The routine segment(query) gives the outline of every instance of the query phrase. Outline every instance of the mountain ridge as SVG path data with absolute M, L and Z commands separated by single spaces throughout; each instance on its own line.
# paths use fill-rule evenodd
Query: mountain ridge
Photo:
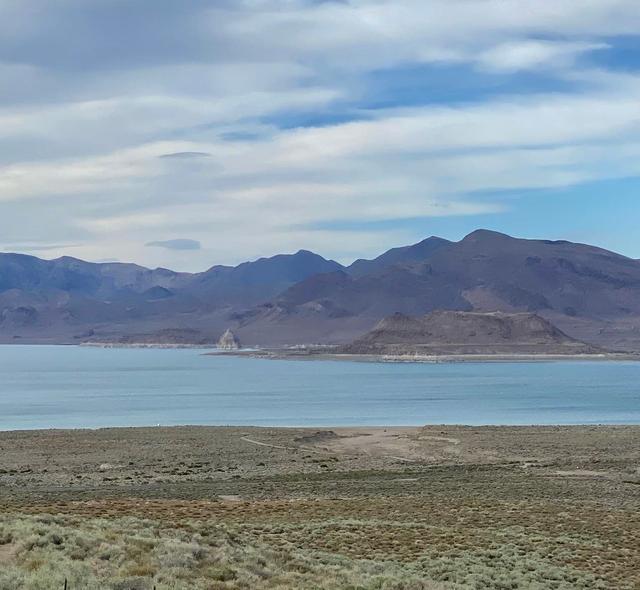
M 454 242 L 435 236 L 431 236 L 415 244 L 401 247 L 393 248 L 373 259 L 359 259 L 355 261 L 347 267 L 347 272 L 351 275 L 356 277 L 371 273 L 384 267 L 400 263 L 416 262 L 427 258 L 439 249 L 452 244 Z
M 488 230 L 476 230 L 457 242 L 431 237 L 409 246 L 394 248 L 371 260 L 358 260 L 347 267 L 306 250 L 256 260 L 235 266 L 216 265 L 200 273 L 182 273 L 162 268 L 150 269 L 131 263 L 93 263 L 70 257 L 48 260 L 17 253 L 0 254 L 0 341 L 68 343 L 141 339 L 150 343 L 155 337 L 170 344 L 171 334 L 180 334 L 181 342 L 191 333 L 198 342 L 215 342 L 226 329 L 232 329 L 246 345 L 278 345 L 312 343 L 346 343 L 371 329 L 379 320 L 396 312 L 419 316 L 437 310 L 492 312 L 536 312 L 575 338 L 601 346 L 640 351 L 640 261 L 601 248 L 562 240 L 525 240 Z

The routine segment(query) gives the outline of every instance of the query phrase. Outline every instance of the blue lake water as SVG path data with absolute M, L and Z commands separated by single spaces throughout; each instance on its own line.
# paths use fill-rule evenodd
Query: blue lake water
M 115 349 L 43 346 L 0 346 L 0 430 L 184 424 L 306 426 L 460 424 L 640 424 L 640 363 L 626 362 L 480 363 L 450 364 L 402 364 L 314 361 L 276 361 L 220 356 L 204 356 L 200 350 Z

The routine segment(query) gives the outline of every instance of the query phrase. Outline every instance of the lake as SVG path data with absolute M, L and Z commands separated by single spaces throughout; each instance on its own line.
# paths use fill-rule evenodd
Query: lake
M 322 361 L 267 360 L 224 356 L 204 356 L 200 349 L 110 349 L 63 346 L 0 346 L 0 430 L 51 428 L 92 428 L 114 426 L 175 425 L 179 424 L 293 426 L 464 424 L 640 424 L 640 362 L 592 362 L 405 364 Z

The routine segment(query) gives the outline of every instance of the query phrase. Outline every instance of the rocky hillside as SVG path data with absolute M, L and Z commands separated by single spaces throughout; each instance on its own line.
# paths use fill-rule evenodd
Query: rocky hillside
M 374 269 L 371 273 L 355 276 L 346 271 L 311 277 L 291 287 L 266 306 L 260 307 L 241 317 L 243 330 L 251 337 L 260 338 L 278 325 L 280 334 L 289 338 L 295 333 L 303 343 L 323 340 L 347 342 L 374 326 L 379 320 L 396 312 L 416 316 L 438 310 L 493 312 L 533 312 L 550 321 L 572 337 L 612 349 L 640 350 L 640 264 L 635 260 L 596 247 L 563 241 L 524 240 L 493 232 L 480 230 L 455 243 L 442 244 L 421 260 L 410 259 Z
M 49 260 L 18 254 L 0 254 L 0 342 L 70 343 L 87 341 L 161 343 L 200 344 L 217 341 L 227 325 L 229 314 L 269 300 L 290 286 L 310 276 L 342 269 L 339 264 L 307 251 L 300 251 L 294 254 L 261 259 L 234 267 L 216 266 L 202 273 L 179 273 L 166 269 L 148 269 L 134 264 L 114 263 L 97 264 L 67 257 Z
M 598 352 L 596 348 L 571 338 L 546 320 L 535 314 L 529 313 L 506 314 L 501 312 L 487 313 L 447 311 L 438 311 L 417 318 L 398 313 L 382 320 L 369 332 L 349 345 L 342 347 L 343 352 L 361 354 L 588 354 Z
M 373 328 L 380 320 L 397 312 L 414 317 L 441 310 L 473 312 L 536 313 L 573 338 L 610 349 L 640 351 L 640 262 L 596 247 L 564 241 L 524 240 L 481 229 L 456 242 L 431 237 L 413 245 L 392 249 L 372 260 L 359 260 L 347 267 L 307 251 L 256 260 L 235 267 L 217 266 L 199 274 L 179 273 L 164 269 L 148 269 L 132 264 L 94 264 L 67 257 L 49 261 L 16 254 L 0 254 L 0 342 L 165 342 L 178 335 L 181 342 L 192 338 L 195 343 L 216 342 L 228 327 L 245 345 L 344 344 Z

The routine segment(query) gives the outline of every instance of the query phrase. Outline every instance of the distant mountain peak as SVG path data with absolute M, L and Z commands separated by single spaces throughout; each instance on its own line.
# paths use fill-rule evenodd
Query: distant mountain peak
M 493 230 L 481 229 L 477 229 L 469 234 L 463 238 L 462 242 L 484 241 L 491 240 L 509 240 L 516 239 L 507 234 L 499 232 Z
M 432 242 L 443 242 L 450 243 L 450 241 L 446 239 L 439 236 L 438 236 L 433 235 L 426 238 L 425 238 L 416 244 L 414 245 L 417 245 Z
M 353 276 L 357 277 L 374 272 L 379 271 L 386 267 L 399 264 L 412 264 L 418 262 L 423 262 L 436 252 L 454 243 L 436 236 L 431 236 L 417 243 L 407 246 L 399 247 L 391 249 L 372 260 L 361 259 L 357 260 L 348 267 L 348 272 Z

